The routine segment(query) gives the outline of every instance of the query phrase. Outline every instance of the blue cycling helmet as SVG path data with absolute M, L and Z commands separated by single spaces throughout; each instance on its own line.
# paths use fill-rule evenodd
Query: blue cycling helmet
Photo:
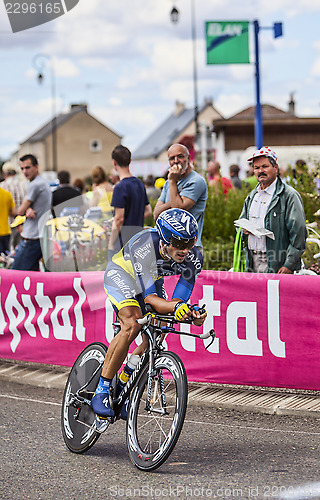
M 195 244 L 198 231 L 198 225 L 196 220 L 192 214 L 184 210 L 175 208 L 164 211 L 160 214 L 156 222 L 156 226 L 161 240 L 167 245 L 171 245 L 177 248 L 192 248 Z

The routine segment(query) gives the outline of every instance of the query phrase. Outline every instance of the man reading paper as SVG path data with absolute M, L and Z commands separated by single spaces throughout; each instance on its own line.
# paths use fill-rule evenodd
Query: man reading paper
M 264 236 L 256 236 L 243 227 L 242 232 L 247 237 L 246 254 L 246 263 L 248 272 L 283 273 L 290 274 L 301 268 L 301 257 L 304 251 L 307 234 L 305 215 L 302 200 L 299 193 L 293 188 L 283 183 L 278 175 L 278 166 L 276 153 L 268 147 L 263 147 L 252 154 L 248 160 L 252 164 L 254 172 L 259 184 L 249 194 L 245 201 L 240 218 L 245 218 L 252 222 L 256 228 L 264 228 L 273 233 L 274 239 Z

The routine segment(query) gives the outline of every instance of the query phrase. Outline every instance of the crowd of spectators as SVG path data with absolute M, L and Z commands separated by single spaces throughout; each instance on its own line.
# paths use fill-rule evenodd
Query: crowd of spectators
M 197 219 L 199 227 L 197 246 L 203 251 L 201 239 L 208 188 L 216 192 L 221 191 L 225 197 L 230 191 L 246 189 L 252 190 L 246 200 L 241 217 L 251 220 L 259 216 L 262 227 L 268 227 L 267 208 L 271 201 L 288 181 L 288 172 L 283 172 L 279 167 L 275 153 L 268 154 L 269 148 L 263 148 L 261 154 L 249 158 L 246 170 L 235 164 L 229 165 L 229 176 L 222 175 L 220 163 L 214 159 L 208 161 L 207 172 L 201 175 L 196 172 L 188 148 L 182 144 L 172 144 L 168 150 L 168 167 L 166 179 L 149 174 L 141 181 L 130 172 L 131 154 L 129 150 L 120 144 L 112 152 L 113 169 L 108 174 L 102 166 L 95 166 L 90 172 L 91 184 L 78 177 L 71 182 L 69 170 L 60 170 L 57 174 L 59 184 L 51 191 L 46 181 L 39 173 L 39 166 L 34 155 L 26 155 L 20 159 L 20 168 L 10 162 L 4 163 L 2 167 L 2 181 L 0 185 L 0 253 L 14 256 L 12 269 L 39 270 L 41 229 L 40 218 L 48 211 L 48 217 L 61 217 L 75 211 L 81 215 L 96 213 L 110 219 L 109 252 L 114 253 L 136 232 L 143 227 L 145 219 L 152 216 L 155 221 L 161 212 L 169 208 L 181 208 L 191 212 Z M 272 272 L 273 268 L 266 264 L 266 244 L 272 246 L 268 239 L 264 238 L 262 242 L 243 229 L 244 240 L 248 237 L 248 270 Z M 302 206 L 301 219 L 301 231 L 302 239 L 299 243 L 295 264 L 288 267 L 284 265 L 278 267 L 275 272 L 284 269 L 297 270 L 304 247 L 306 234 L 304 213 Z M 296 185 L 308 170 L 304 160 L 298 160 L 291 174 Z M 270 173 L 267 177 L 272 185 L 271 192 L 269 185 L 263 188 L 263 182 L 270 166 Z M 263 251 L 264 265 L 253 265 Z M 281 230 L 291 224 L 289 215 L 282 223 Z M 260 200 L 270 193 L 264 211 L 260 209 L 265 203 Z M 288 245 L 294 246 L 294 242 L 288 233 Z M 257 200 L 261 207 L 255 210 Z M 260 162 L 265 163 L 260 172 Z M 149 200 L 154 207 L 153 215 Z M 289 188 L 291 194 L 296 190 Z M 258 216 L 252 212 L 259 212 Z

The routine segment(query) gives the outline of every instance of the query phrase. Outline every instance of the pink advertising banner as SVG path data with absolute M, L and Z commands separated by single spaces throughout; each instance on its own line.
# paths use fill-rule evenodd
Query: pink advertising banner
M 189 380 L 193 381 L 320 390 L 320 284 L 318 276 L 264 275 L 210 271 L 202 271 L 196 283 L 191 299 L 192 303 L 205 304 L 209 315 L 203 327 L 180 325 L 182 330 L 198 333 L 214 328 L 216 332 L 216 340 L 206 351 L 207 341 L 181 335 L 169 334 L 166 339 L 167 348 L 179 354 L 185 364 Z M 0 270 L 0 357 L 4 358 L 70 366 L 83 348 L 91 342 L 98 341 L 108 344 L 112 338 L 113 311 L 103 289 L 103 272 L 71 273 L 28 273 L 10 270 Z M 170 297 L 176 281 L 175 277 L 166 278 L 166 288 Z

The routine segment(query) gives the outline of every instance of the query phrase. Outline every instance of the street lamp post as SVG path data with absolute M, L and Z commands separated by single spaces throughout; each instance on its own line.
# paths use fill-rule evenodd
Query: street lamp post
M 53 61 L 51 56 L 44 54 L 38 54 L 34 57 L 33 62 L 34 66 L 38 73 L 37 78 L 40 85 L 44 78 L 43 70 L 46 64 L 46 60 L 50 60 L 49 61 L 51 72 L 51 88 L 52 110 L 52 119 L 51 123 L 52 129 L 52 170 L 56 172 L 57 170 L 57 150 L 56 117 L 56 92 L 55 77 L 54 66 Z
M 196 30 L 195 7 L 194 0 L 191 0 L 191 29 L 192 35 L 193 57 L 193 77 L 194 99 L 194 109 L 195 131 L 195 139 L 199 138 L 199 117 L 198 96 L 197 73 L 196 45 Z M 171 17 L 171 21 L 175 24 L 179 21 L 179 13 L 178 9 L 174 6 L 171 11 L 170 15 Z
M 198 86 L 197 69 L 196 46 L 196 40 L 195 7 L 194 0 L 191 0 L 191 24 L 192 32 L 193 54 L 193 72 L 194 94 L 194 107 L 195 119 L 196 135 L 196 139 L 199 135 L 199 125 L 198 118 L 199 114 L 198 101 Z

